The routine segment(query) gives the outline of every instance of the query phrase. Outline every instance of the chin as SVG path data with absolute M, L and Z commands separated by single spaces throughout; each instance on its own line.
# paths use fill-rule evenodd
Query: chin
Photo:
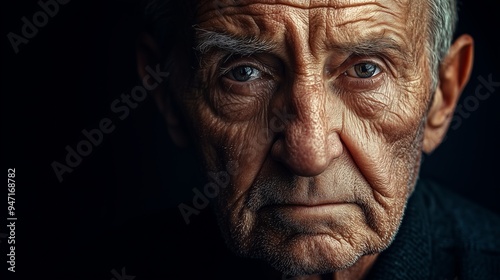
M 320 274 L 329 273 L 345 269 L 355 264 L 362 256 L 381 252 L 389 246 L 393 239 L 399 226 L 399 222 L 387 223 L 384 232 L 375 232 L 367 223 L 362 211 L 353 211 L 352 207 L 346 207 L 346 211 L 340 211 L 331 215 L 327 218 L 322 217 L 316 219 L 308 217 L 308 221 L 297 221 L 297 219 L 287 219 L 286 215 L 258 215 L 249 211 L 241 215 L 234 215 L 232 219 L 219 220 L 228 245 L 236 253 L 240 256 L 264 260 L 277 270 L 287 275 L 294 276 Z
M 288 240 L 278 247 L 267 247 L 260 249 L 261 257 L 267 261 L 277 270 L 287 275 L 293 276 L 306 275 L 321 274 L 333 272 L 347 268 L 354 264 L 363 254 L 358 250 L 345 242 L 340 241 L 328 235 L 319 234 L 317 235 L 298 235 Z

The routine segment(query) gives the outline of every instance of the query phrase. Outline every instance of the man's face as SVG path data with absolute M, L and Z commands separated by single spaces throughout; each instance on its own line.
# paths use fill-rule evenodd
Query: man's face
M 200 67 L 197 71 L 198 86 L 179 98 L 193 134 L 198 136 L 195 141 L 208 171 L 231 173 L 230 184 L 217 196 L 216 209 L 222 230 L 230 246 L 242 255 L 265 259 L 280 270 L 290 274 L 314 274 L 348 267 L 364 255 L 380 252 L 389 245 L 398 228 L 407 199 L 413 188 L 418 173 L 425 117 L 431 97 L 426 45 L 425 11 L 421 1 L 316 1 L 281 0 L 239 1 L 200 1 L 197 7 L 198 36 Z

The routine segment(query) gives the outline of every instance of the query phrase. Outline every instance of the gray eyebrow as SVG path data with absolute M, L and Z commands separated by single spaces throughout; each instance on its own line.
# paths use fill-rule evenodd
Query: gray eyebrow
M 221 50 L 233 54 L 237 54 L 243 56 L 248 56 L 257 53 L 268 52 L 274 49 L 275 44 L 255 37 L 240 37 L 223 33 L 196 28 L 196 45 L 195 50 L 203 54 L 213 49 Z
M 364 39 L 358 42 L 346 43 L 333 46 L 332 48 L 342 53 L 347 53 L 362 56 L 368 56 L 382 53 L 386 53 L 390 52 L 391 54 L 396 55 L 398 59 L 406 60 L 410 59 L 409 54 L 405 51 L 397 41 L 391 38 L 385 37 L 372 37 L 374 38 Z
M 196 45 L 195 50 L 202 54 L 206 53 L 213 49 L 217 49 L 232 55 L 250 56 L 257 53 L 269 52 L 276 49 L 276 44 L 253 36 L 247 37 L 237 36 L 221 32 L 211 31 L 199 28 L 195 28 L 196 32 Z M 345 54 L 352 54 L 362 56 L 367 56 L 386 53 L 390 53 L 399 59 L 409 61 L 411 57 L 401 46 L 397 41 L 391 38 L 382 36 L 367 38 L 352 42 L 336 43 L 332 44 L 329 48 Z

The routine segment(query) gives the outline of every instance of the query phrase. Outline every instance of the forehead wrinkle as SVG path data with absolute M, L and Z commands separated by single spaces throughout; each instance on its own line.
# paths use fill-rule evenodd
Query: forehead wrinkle
M 298 19 L 288 17 L 289 11 L 294 9 L 294 6 L 284 7 L 282 3 L 289 3 L 289 1 L 277 1 L 261 0 L 259 1 L 238 1 L 238 5 L 223 8 L 224 14 L 219 14 L 219 18 L 211 19 L 221 22 L 225 27 L 229 27 L 228 31 L 248 40 L 247 34 L 252 34 L 256 38 L 266 37 L 269 42 L 274 41 L 280 48 L 285 47 L 289 54 L 296 53 L 288 57 L 296 57 L 299 47 L 301 53 L 306 50 L 315 57 L 318 53 L 335 49 L 358 54 L 364 54 L 381 53 L 384 47 L 389 48 L 383 53 L 394 55 L 398 58 L 407 59 L 410 54 L 412 38 L 408 37 L 408 28 L 405 20 L 408 16 L 409 7 L 404 7 L 405 1 L 393 1 L 400 8 L 395 11 L 388 9 L 389 0 L 378 3 L 363 1 L 329 1 L 328 4 L 343 3 L 342 9 L 326 6 L 327 9 L 316 9 L 318 1 L 310 3 L 313 9 L 305 10 L 298 14 Z M 249 21 L 251 17 L 254 27 L 245 29 L 239 23 L 236 28 L 232 22 Z M 283 44 L 276 40 L 280 33 L 285 36 L 288 43 Z M 367 22 L 366 26 L 355 28 L 357 23 L 361 23 Z M 365 15 L 368 10 L 371 16 L 361 18 L 357 15 Z M 348 7 L 358 7 L 352 14 Z M 297 30 L 307 28 L 308 32 L 297 32 Z M 270 26 L 280 26 L 278 32 Z M 237 18 L 235 19 L 231 16 L 241 16 L 241 20 Z M 377 37 L 388 37 L 385 41 Z M 305 49 L 304 41 L 308 45 L 309 49 Z M 276 24 L 268 25 L 276 20 Z M 338 22 L 339 19 L 347 22 Z M 355 48 L 356 43 L 361 45 Z M 267 5 L 262 3 L 272 3 Z M 237 7 L 247 7 L 242 9 Z M 296 38 L 297 33 L 300 38 Z M 248 49 L 248 53 L 253 51 Z
M 350 11 L 341 10 L 337 11 L 336 19 L 337 23 L 336 23 L 335 27 L 339 28 L 343 27 L 347 27 L 347 25 L 355 24 L 359 22 L 366 22 L 375 21 L 378 19 L 384 19 L 386 15 L 393 18 L 402 20 L 403 23 L 406 16 L 401 14 L 399 14 L 386 7 L 378 6 L 376 8 L 372 8 L 368 6 L 359 7 L 359 9 L 356 13 L 356 16 L 347 17 L 342 15 Z M 344 22 L 340 20 L 345 19 Z M 367 12 L 363 11 L 367 9 Z
M 252 10 L 260 14 L 264 9 L 267 13 L 267 9 L 270 7 L 281 9 L 287 7 L 302 10 L 307 10 L 328 9 L 339 10 L 351 8 L 355 8 L 361 6 L 374 5 L 389 11 L 391 10 L 388 6 L 376 0 L 369 1 L 363 0 L 313 0 L 308 1 L 278 0 L 245 0 L 241 1 L 229 0 L 223 1 L 225 0 L 212 1 L 208 0 L 197 5 L 198 16 L 200 21 L 211 20 L 209 19 L 215 15 L 220 17 L 227 9 L 238 8 L 247 8 L 247 14 L 251 14 Z M 410 3 L 405 0 L 399 1 L 394 0 L 393 2 L 400 6 L 404 3 Z M 258 6 L 266 6 L 260 8 Z M 389 0 L 383 1 L 388 2 Z
M 363 17 L 356 17 L 352 19 L 330 13 L 326 15 L 324 21 L 334 23 L 332 24 L 326 24 L 325 30 L 317 30 L 319 37 L 323 36 L 324 39 L 323 46 L 327 51 L 332 49 L 338 51 L 343 51 L 347 53 L 352 53 L 366 55 L 377 53 L 394 54 L 396 59 L 408 59 L 410 55 L 412 36 L 408 31 L 406 24 L 406 19 L 408 16 L 408 10 L 404 9 L 398 12 L 380 8 L 373 10 L 368 10 L 370 15 Z M 363 10 L 359 10 L 355 13 L 364 15 Z M 347 20 L 343 22 L 336 22 L 339 18 Z
M 242 7 L 260 4 L 269 5 L 282 5 L 292 7 L 298 9 L 308 9 L 329 8 L 340 9 L 348 7 L 355 7 L 368 4 L 371 4 L 386 8 L 380 1 L 374 0 L 370 1 L 364 0 L 312 0 L 308 1 L 300 0 L 261 0 L 257 1 L 253 0 L 242 0 L 238 1 L 232 0 L 218 0 L 214 5 L 213 1 L 207 0 L 198 5 L 198 9 L 205 9 L 208 11 L 217 9 L 222 10 L 229 7 Z M 408 1 L 394 1 L 399 3 Z
M 393 11 L 388 6 L 378 2 L 352 2 L 352 1 L 340 6 L 312 6 L 312 8 L 304 9 L 303 13 L 304 17 L 309 19 L 309 24 L 316 22 L 310 19 L 313 13 L 315 18 L 319 18 L 323 17 L 316 26 L 321 27 L 321 23 L 327 23 L 324 28 L 310 28 L 310 34 L 317 29 L 326 29 L 349 28 L 344 25 L 349 25 L 369 21 L 377 23 L 377 20 L 385 23 L 393 21 L 393 19 L 384 20 L 384 14 L 390 17 L 400 19 L 403 23 L 408 16 L 404 13 L 409 11 L 403 8 L 400 14 Z M 230 23 L 233 16 L 252 17 L 258 18 L 259 17 L 273 17 L 286 18 L 287 12 L 296 8 L 295 6 L 283 7 L 283 3 L 288 1 L 271 1 L 262 0 L 258 1 L 242 1 L 245 2 L 251 2 L 246 4 L 240 4 L 224 7 L 219 10 L 217 17 L 210 17 L 202 14 L 199 19 L 201 24 L 204 22 L 202 18 L 208 18 L 204 20 L 216 20 Z M 337 31 L 332 32 L 328 31 L 324 34 L 334 34 L 339 32 Z M 348 2 L 344 0 L 342 1 L 331 1 L 332 3 L 341 2 Z M 351 13 L 351 8 L 359 7 Z M 314 33 L 308 37 L 314 38 Z M 369 7 L 374 5 L 379 8 Z M 272 4 L 266 4 L 267 1 Z M 375 24 L 375 27 L 381 28 Z M 366 16 L 367 13 L 371 15 Z

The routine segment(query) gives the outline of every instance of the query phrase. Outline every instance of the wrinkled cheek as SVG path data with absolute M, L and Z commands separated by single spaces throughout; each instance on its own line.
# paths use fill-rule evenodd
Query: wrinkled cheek
M 254 181 L 266 157 L 273 137 L 265 122 L 255 116 L 247 121 L 228 121 L 224 118 L 220 116 L 205 102 L 200 101 L 192 105 L 190 113 L 192 119 L 193 135 L 196 137 L 194 143 L 198 150 L 204 168 L 206 172 L 228 174 L 230 181 L 227 188 L 223 190 L 224 195 L 222 198 L 228 203 L 235 203 L 235 201 L 243 197 Z
M 391 108 L 375 119 L 363 119 L 351 112 L 351 116 L 346 118 L 345 128 L 342 137 L 344 143 L 349 150 L 356 164 L 378 198 L 379 202 L 387 200 L 407 198 L 409 179 L 413 174 L 416 163 L 416 157 L 420 152 L 418 143 L 420 140 L 418 136 L 423 118 L 412 109 L 398 108 Z
M 383 137 L 385 144 L 389 147 L 396 147 L 399 145 L 400 149 L 405 146 L 409 146 L 416 137 L 424 118 L 425 117 L 412 108 L 406 108 L 408 107 L 395 111 L 395 110 L 386 112 L 382 118 L 378 121 L 376 125 L 378 129 L 377 133 Z
M 391 181 L 395 181 L 399 177 L 408 179 L 413 176 L 414 169 L 418 168 L 422 142 L 423 131 L 425 124 L 425 107 L 422 100 L 406 100 L 399 103 L 397 107 L 387 114 L 380 122 L 380 129 L 379 134 L 383 135 L 384 144 L 387 148 L 386 152 L 392 157 L 391 174 Z M 400 176 L 404 174 L 407 176 Z

